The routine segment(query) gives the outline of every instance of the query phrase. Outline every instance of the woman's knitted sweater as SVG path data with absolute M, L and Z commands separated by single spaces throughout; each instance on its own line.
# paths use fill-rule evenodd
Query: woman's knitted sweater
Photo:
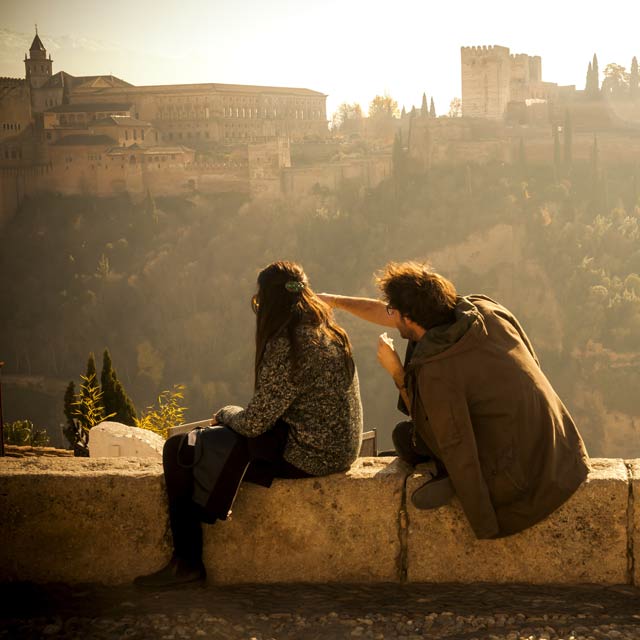
M 349 374 L 342 349 L 311 325 L 302 325 L 297 329 L 300 348 L 298 370 L 292 376 L 290 356 L 291 345 L 287 337 L 277 337 L 269 341 L 265 349 L 253 397 L 246 409 L 235 406 L 224 406 L 216 415 L 217 421 L 248 437 L 255 437 L 269 430 L 280 417 L 290 428 L 283 456 L 286 461 L 309 474 L 319 476 L 347 470 L 357 457 L 362 439 L 362 411 L 357 373 Z

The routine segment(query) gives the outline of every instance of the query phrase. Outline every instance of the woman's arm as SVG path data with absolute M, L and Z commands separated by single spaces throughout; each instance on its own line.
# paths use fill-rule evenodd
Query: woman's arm
M 255 437 L 269 430 L 283 414 L 300 393 L 300 388 L 292 382 L 291 377 L 289 352 L 290 348 L 288 340 L 280 338 L 267 345 L 259 373 L 255 391 L 253 397 L 245 409 L 234 406 L 226 406 L 219 410 L 214 417 L 214 421 L 229 427 L 240 434 L 249 437 Z
M 340 309 L 348 312 L 364 320 L 380 325 L 390 327 L 395 327 L 395 323 L 392 316 L 387 315 L 386 305 L 383 301 L 369 298 L 346 296 L 334 294 L 321 293 L 317 296 L 331 307 L 335 309 Z

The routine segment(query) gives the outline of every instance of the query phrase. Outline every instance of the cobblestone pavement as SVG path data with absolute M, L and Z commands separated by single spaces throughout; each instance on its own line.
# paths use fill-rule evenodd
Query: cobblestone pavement
M 0 585 L 0 640 L 58 638 L 85 640 L 145 639 L 172 640 L 199 638 L 251 640 L 326 640 L 355 638 L 409 640 L 423 638 L 463 640 L 592 640 L 604 638 L 640 640 L 640 589 L 629 587 L 560 587 L 517 585 L 395 585 L 274 585 L 186 587 L 159 592 L 141 591 L 131 586 L 112 588 L 92 586 L 73 587 L 61 586 L 38 587 L 27 584 Z

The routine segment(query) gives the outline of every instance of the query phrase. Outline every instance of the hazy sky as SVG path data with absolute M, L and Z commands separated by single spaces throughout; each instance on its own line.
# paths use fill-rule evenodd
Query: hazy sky
M 451 97 L 460 95 L 460 45 L 501 44 L 516 52 L 543 56 L 543 80 L 583 86 L 587 65 L 595 51 L 602 70 L 608 62 L 617 62 L 628 68 L 633 55 L 640 57 L 640 2 L 612 0 L 590 10 L 585 2 L 541 0 L 530 2 L 404 0 L 399 2 L 352 0 L 186 0 L 168 2 L 144 0 L 112 0 L 94 3 L 89 0 L 0 0 L 4 36 L 26 34 L 32 37 L 34 23 L 38 23 L 40 35 L 55 59 L 54 71 L 63 69 L 74 75 L 111 73 L 135 84 L 217 82 L 308 87 L 329 94 L 328 113 L 341 101 L 359 101 L 365 108 L 374 95 L 387 91 L 402 105 L 420 104 L 422 91 L 434 96 L 438 113 L 446 113 Z M 0 60 L 2 73 L 25 75 L 21 61 Z

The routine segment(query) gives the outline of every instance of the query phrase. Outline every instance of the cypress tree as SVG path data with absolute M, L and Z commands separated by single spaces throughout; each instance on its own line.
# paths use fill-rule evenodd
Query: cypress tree
M 592 78 L 593 83 L 592 87 L 593 95 L 596 96 L 599 94 L 600 89 L 598 64 L 597 55 L 594 53 L 592 65 Z
M 127 425 L 134 426 L 136 416 L 136 412 L 132 402 L 126 393 L 122 384 L 117 378 L 117 374 L 113 368 L 109 351 L 106 348 L 103 354 L 103 363 L 101 375 L 101 388 L 105 415 L 116 414 L 111 417 L 117 421 Z
M 411 110 L 410 115 L 411 118 L 415 118 L 416 114 L 416 110 L 415 105 L 413 105 Z
M 436 118 L 436 111 L 433 97 L 431 97 L 430 104 L 430 117 Z
M 588 67 L 586 78 L 585 88 L 585 92 L 587 95 L 591 94 L 592 90 L 592 74 L 593 76 L 592 66 L 591 62 L 589 62 Z
M 426 93 L 423 92 L 421 110 L 421 114 L 424 118 L 429 116 L 429 110 L 428 106 Z
M 406 115 L 406 110 L 404 105 L 403 105 L 401 113 L 401 118 L 404 119 Z
M 520 137 L 518 156 L 518 161 L 521 171 L 525 172 L 527 164 L 526 160 L 526 156 L 525 145 L 523 137 Z
M 66 418 L 67 425 L 63 430 L 64 435 L 73 449 L 79 439 L 77 433 L 78 426 L 73 418 L 73 405 L 76 396 L 75 391 L 75 385 L 73 381 L 70 381 L 66 389 L 64 397 L 64 414 Z
M 629 86 L 630 96 L 632 100 L 636 100 L 640 93 L 640 77 L 637 58 L 634 56 L 632 60 L 629 78 Z
M 553 127 L 554 154 L 554 168 L 556 172 L 556 178 L 559 173 L 561 166 L 561 153 L 559 131 L 558 132 L 559 126 L 554 124 Z
M 569 172 L 572 164 L 572 129 L 571 116 L 568 108 L 565 113 L 564 132 L 564 163 L 566 171 Z

